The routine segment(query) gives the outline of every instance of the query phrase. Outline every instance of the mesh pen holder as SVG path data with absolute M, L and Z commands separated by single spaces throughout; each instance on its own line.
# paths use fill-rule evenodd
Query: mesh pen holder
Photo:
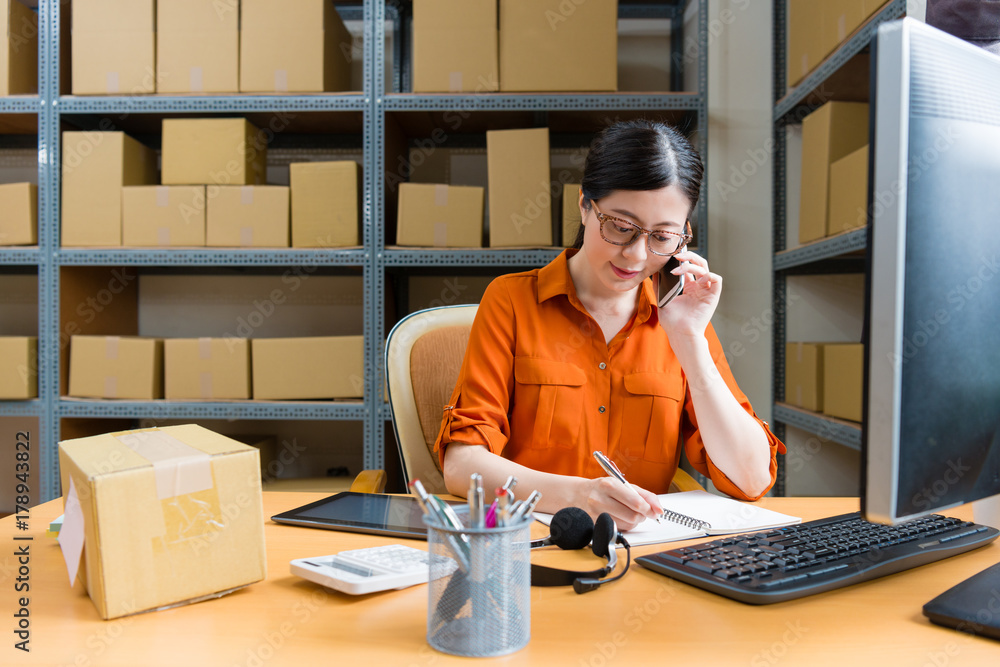
M 459 567 L 449 576 L 439 576 L 448 572 L 449 560 L 431 557 L 428 608 L 427 639 L 432 648 L 445 653 L 462 656 L 484 657 L 508 654 L 523 648 L 530 639 L 530 526 L 533 519 L 529 516 L 512 525 L 500 528 L 478 529 L 465 527 L 460 530 L 439 524 L 432 516 L 425 516 L 430 554 L 457 560 Z M 468 512 L 455 508 L 464 526 L 468 526 Z

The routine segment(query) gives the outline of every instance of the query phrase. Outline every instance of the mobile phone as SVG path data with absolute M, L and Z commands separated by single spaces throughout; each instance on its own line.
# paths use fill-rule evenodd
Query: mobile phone
M 658 307 L 663 307 L 674 298 L 682 293 L 685 280 L 684 275 L 677 275 L 670 272 L 681 264 L 676 257 L 671 257 L 659 272 L 657 294 Z

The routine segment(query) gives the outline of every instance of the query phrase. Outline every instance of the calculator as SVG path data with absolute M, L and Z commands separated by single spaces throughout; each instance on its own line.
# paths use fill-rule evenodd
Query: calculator
M 404 588 L 429 581 L 431 555 L 425 551 L 401 545 L 382 546 L 345 551 L 332 555 L 291 560 L 290 567 L 293 574 L 335 590 L 350 594 L 357 595 L 387 590 Z M 435 575 L 448 576 L 458 567 L 453 559 L 444 556 L 434 555 Z

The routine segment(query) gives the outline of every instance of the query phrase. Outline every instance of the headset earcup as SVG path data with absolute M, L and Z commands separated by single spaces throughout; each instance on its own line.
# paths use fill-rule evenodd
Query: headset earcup
M 594 522 L 584 510 L 576 507 L 567 507 L 556 512 L 550 524 L 550 537 L 551 543 L 565 550 L 573 550 L 582 548 L 592 541 L 594 530 Z
M 614 543 L 617 537 L 617 527 L 612 517 L 607 513 L 602 513 L 598 517 L 594 528 L 592 542 L 592 551 L 597 557 L 610 558 L 609 546 Z

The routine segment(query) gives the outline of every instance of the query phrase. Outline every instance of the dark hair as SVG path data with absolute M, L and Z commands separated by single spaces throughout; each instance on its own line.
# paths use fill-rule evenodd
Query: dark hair
M 586 160 L 581 188 L 584 196 L 584 207 L 589 210 L 591 201 L 602 198 L 618 190 L 647 191 L 677 185 L 685 195 L 693 209 L 699 197 L 704 170 L 702 160 L 686 137 L 673 127 L 662 122 L 647 120 L 619 121 L 601 131 L 592 142 Z M 572 248 L 582 247 L 585 226 L 581 224 Z

